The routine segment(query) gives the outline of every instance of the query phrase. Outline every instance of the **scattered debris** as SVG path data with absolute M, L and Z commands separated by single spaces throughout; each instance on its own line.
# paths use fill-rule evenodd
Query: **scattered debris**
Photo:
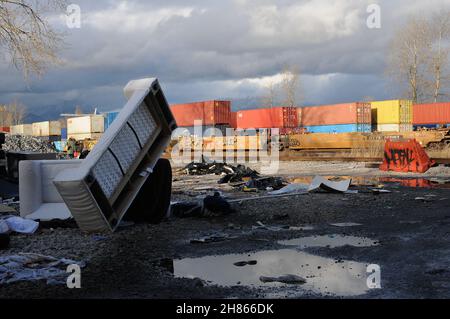
M 211 235 L 202 237 L 197 239 L 194 239 L 189 242 L 192 244 L 204 244 L 217 242 L 221 242 L 226 240 L 238 238 L 239 237 L 234 236 L 231 236 L 227 234 L 219 233 L 218 233 Z
M 213 196 L 207 196 L 203 199 L 198 201 L 185 202 L 173 203 L 171 206 L 171 213 L 173 216 L 181 218 L 198 217 L 221 216 L 230 214 L 234 212 L 234 209 L 232 209 L 230 203 L 219 192 L 215 192 Z
M 177 203 L 173 203 L 171 206 L 171 214 L 176 217 L 181 218 L 197 217 L 201 217 L 203 213 L 203 209 L 201 204 L 197 202 L 181 202 Z
M 249 168 L 242 165 L 235 166 L 229 165 L 225 163 L 215 163 L 217 162 L 209 163 L 204 162 L 198 163 L 192 162 L 182 169 L 189 175 L 208 175 L 212 174 L 219 175 L 224 175 L 219 181 L 220 184 L 239 182 L 244 178 L 255 178 L 259 176 L 259 173 Z
M 300 183 L 292 183 L 294 184 L 290 184 L 278 190 L 270 192 L 269 194 L 272 195 L 278 195 L 287 194 L 298 193 L 307 192 L 309 188 L 309 185 Z
M 253 226 L 252 229 L 255 230 L 262 230 L 275 231 L 286 230 L 290 229 L 290 227 L 289 225 L 275 226 L 269 226 L 264 224 L 260 221 L 257 222 L 258 226 Z
M 233 208 L 232 210 L 230 203 L 218 192 L 215 192 L 213 196 L 207 196 L 203 201 L 203 215 L 206 216 L 215 215 L 213 216 L 222 215 L 227 215 L 234 212 Z
M 17 255 L 5 256 L 0 256 L 0 284 L 9 284 L 21 281 L 31 281 L 46 280 L 47 284 L 65 284 L 67 277 L 67 265 L 77 265 L 82 268 L 85 267 L 85 263 L 63 258 L 59 259 L 54 257 L 37 254 L 27 253 L 21 253 Z
M 57 151 L 56 150 L 53 144 L 49 140 L 45 140 L 35 137 L 29 136 L 11 135 L 7 135 L 6 138 L 5 143 L 2 147 L 3 150 L 10 152 L 18 151 L 23 152 L 49 153 L 53 153 Z
M 279 177 L 263 177 L 259 178 L 253 178 L 244 184 L 243 189 L 245 191 L 264 191 L 268 189 L 266 188 L 270 188 L 274 190 L 279 190 L 283 188 L 287 185 L 287 183 L 283 178 Z
M 371 189 L 370 189 L 373 193 L 379 195 L 377 194 L 392 193 L 390 190 L 383 189 L 373 188 Z
M 9 229 L 10 231 L 19 233 L 24 234 L 33 234 L 38 229 L 39 225 L 39 223 L 32 220 L 22 218 L 20 217 L 15 216 L 4 219 L 4 221 Z
M 321 189 L 326 191 L 333 192 L 342 192 L 340 193 L 346 192 L 349 188 L 351 183 L 351 179 L 349 179 L 341 181 L 331 181 L 321 176 L 316 176 L 311 183 L 308 189 L 309 192 Z
M 350 222 L 345 222 L 347 223 L 334 223 L 330 224 L 331 226 L 342 227 L 346 227 L 361 226 L 362 224 Z
M 287 284 L 304 284 L 306 283 L 306 279 L 302 277 L 295 275 L 289 274 L 291 275 L 285 275 L 278 277 L 271 277 L 261 276 L 260 279 L 261 282 L 266 283 L 277 282 Z
M 249 261 L 245 261 L 235 262 L 234 265 L 238 267 L 241 267 L 249 265 L 256 265 L 257 263 L 257 261 L 255 260 L 251 260 Z

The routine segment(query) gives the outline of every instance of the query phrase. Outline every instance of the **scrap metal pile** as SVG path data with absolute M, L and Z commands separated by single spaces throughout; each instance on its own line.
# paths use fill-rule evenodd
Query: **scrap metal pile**
M 204 162 L 198 163 L 192 162 L 182 169 L 187 175 L 195 175 L 199 176 L 208 175 L 220 175 L 221 177 L 217 183 L 222 184 L 230 183 L 235 187 L 240 187 L 243 192 L 256 192 L 260 190 L 279 190 L 288 184 L 282 177 L 261 177 L 257 171 L 243 165 L 239 165 L 235 166 L 224 163 L 219 163 L 215 162 L 209 163 Z
M 182 169 L 188 175 L 209 175 L 214 174 L 223 176 L 219 181 L 220 184 L 228 183 L 241 182 L 245 178 L 256 178 L 260 175 L 258 172 L 247 167 L 243 165 L 232 166 L 225 163 L 205 163 L 207 162 L 198 163 L 192 162 Z
M 13 152 L 18 152 L 22 151 L 42 153 L 54 153 L 55 149 L 54 145 L 48 140 L 41 139 L 34 137 L 30 136 L 6 135 L 5 143 L 2 148 L 6 151 Z

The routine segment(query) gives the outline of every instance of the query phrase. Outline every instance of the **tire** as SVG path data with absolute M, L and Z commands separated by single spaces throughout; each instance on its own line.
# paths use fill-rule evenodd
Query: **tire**
M 136 197 L 126 214 L 124 219 L 138 223 L 143 223 L 158 224 L 166 217 L 170 206 L 172 183 L 172 171 L 170 161 L 166 159 L 159 159 L 154 168 L 153 173 L 149 176 Z

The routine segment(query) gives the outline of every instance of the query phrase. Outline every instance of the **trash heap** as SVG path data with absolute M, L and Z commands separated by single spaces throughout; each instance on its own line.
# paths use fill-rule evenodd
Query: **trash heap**
M 7 135 L 6 138 L 5 143 L 3 146 L 3 150 L 11 152 L 18 152 L 23 151 L 41 153 L 54 153 L 56 150 L 53 144 L 48 140 L 40 139 L 35 137 L 29 136 L 11 135 Z
M 215 174 L 216 175 L 221 175 L 223 176 L 219 181 L 220 184 L 240 182 L 245 178 L 249 178 L 253 179 L 259 177 L 259 173 L 243 165 L 239 165 L 235 166 L 224 163 L 205 163 L 207 162 L 197 163 L 194 162 L 189 164 L 185 167 L 183 169 L 187 175 L 198 175 L 198 176 Z

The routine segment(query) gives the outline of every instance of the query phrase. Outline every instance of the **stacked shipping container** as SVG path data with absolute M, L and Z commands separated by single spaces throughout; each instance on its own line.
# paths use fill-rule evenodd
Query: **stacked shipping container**
M 220 131 L 222 135 L 226 135 L 226 129 L 230 127 L 231 119 L 231 101 L 225 101 L 213 100 L 211 101 L 196 102 L 184 104 L 176 104 L 171 106 L 171 110 L 180 129 L 186 129 L 193 135 L 198 135 L 198 129 L 195 131 L 194 124 L 201 122 L 202 125 L 200 129 L 203 135 L 213 135 Z M 182 130 L 178 130 L 177 132 L 182 132 Z
M 297 127 L 298 123 L 297 114 L 297 108 L 293 107 L 275 107 L 273 108 L 269 108 L 249 110 L 241 111 L 237 112 L 236 126 L 240 129 L 248 129 L 252 128 L 256 129 L 269 128 L 293 128 Z
M 308 132 L 315 133 L 337 133 L 360 132 L 371 132 L 371 107 L 369 103 L 357 103 L 350 103 L 331 105 L 304 107 L 297 110 L 299 127 L 304 127 Z
M 385 101 L 377 101 L 371 102 L 372 112 L 372 128 L 374 131 L 387 132 L 403 132 L 412 131 L 413 105 L 412 101 L 408 100 L 389 100 Z
M 76 140 L 93 139 L 97 139 L 101 136 L 104 131 L 104 115 L 91 115 L 87 116 L 69 118 L 67 121 L 67 132 L 68 138 L 72 138 Z
M 427 127 L 450 126 L 450 101 L 445 103 L 437 103 L 421 104 L 417 104 L 413 106 L 413 125 L 416 127 Z
M 176 104 L 171 106 L 171 110 L 179 127 L 193 127 L 195 121 L 202 121 L 202 125 L 229 125 L 231 118 L 231 101 L 214 101 L 197 102 L 185 104 Z

